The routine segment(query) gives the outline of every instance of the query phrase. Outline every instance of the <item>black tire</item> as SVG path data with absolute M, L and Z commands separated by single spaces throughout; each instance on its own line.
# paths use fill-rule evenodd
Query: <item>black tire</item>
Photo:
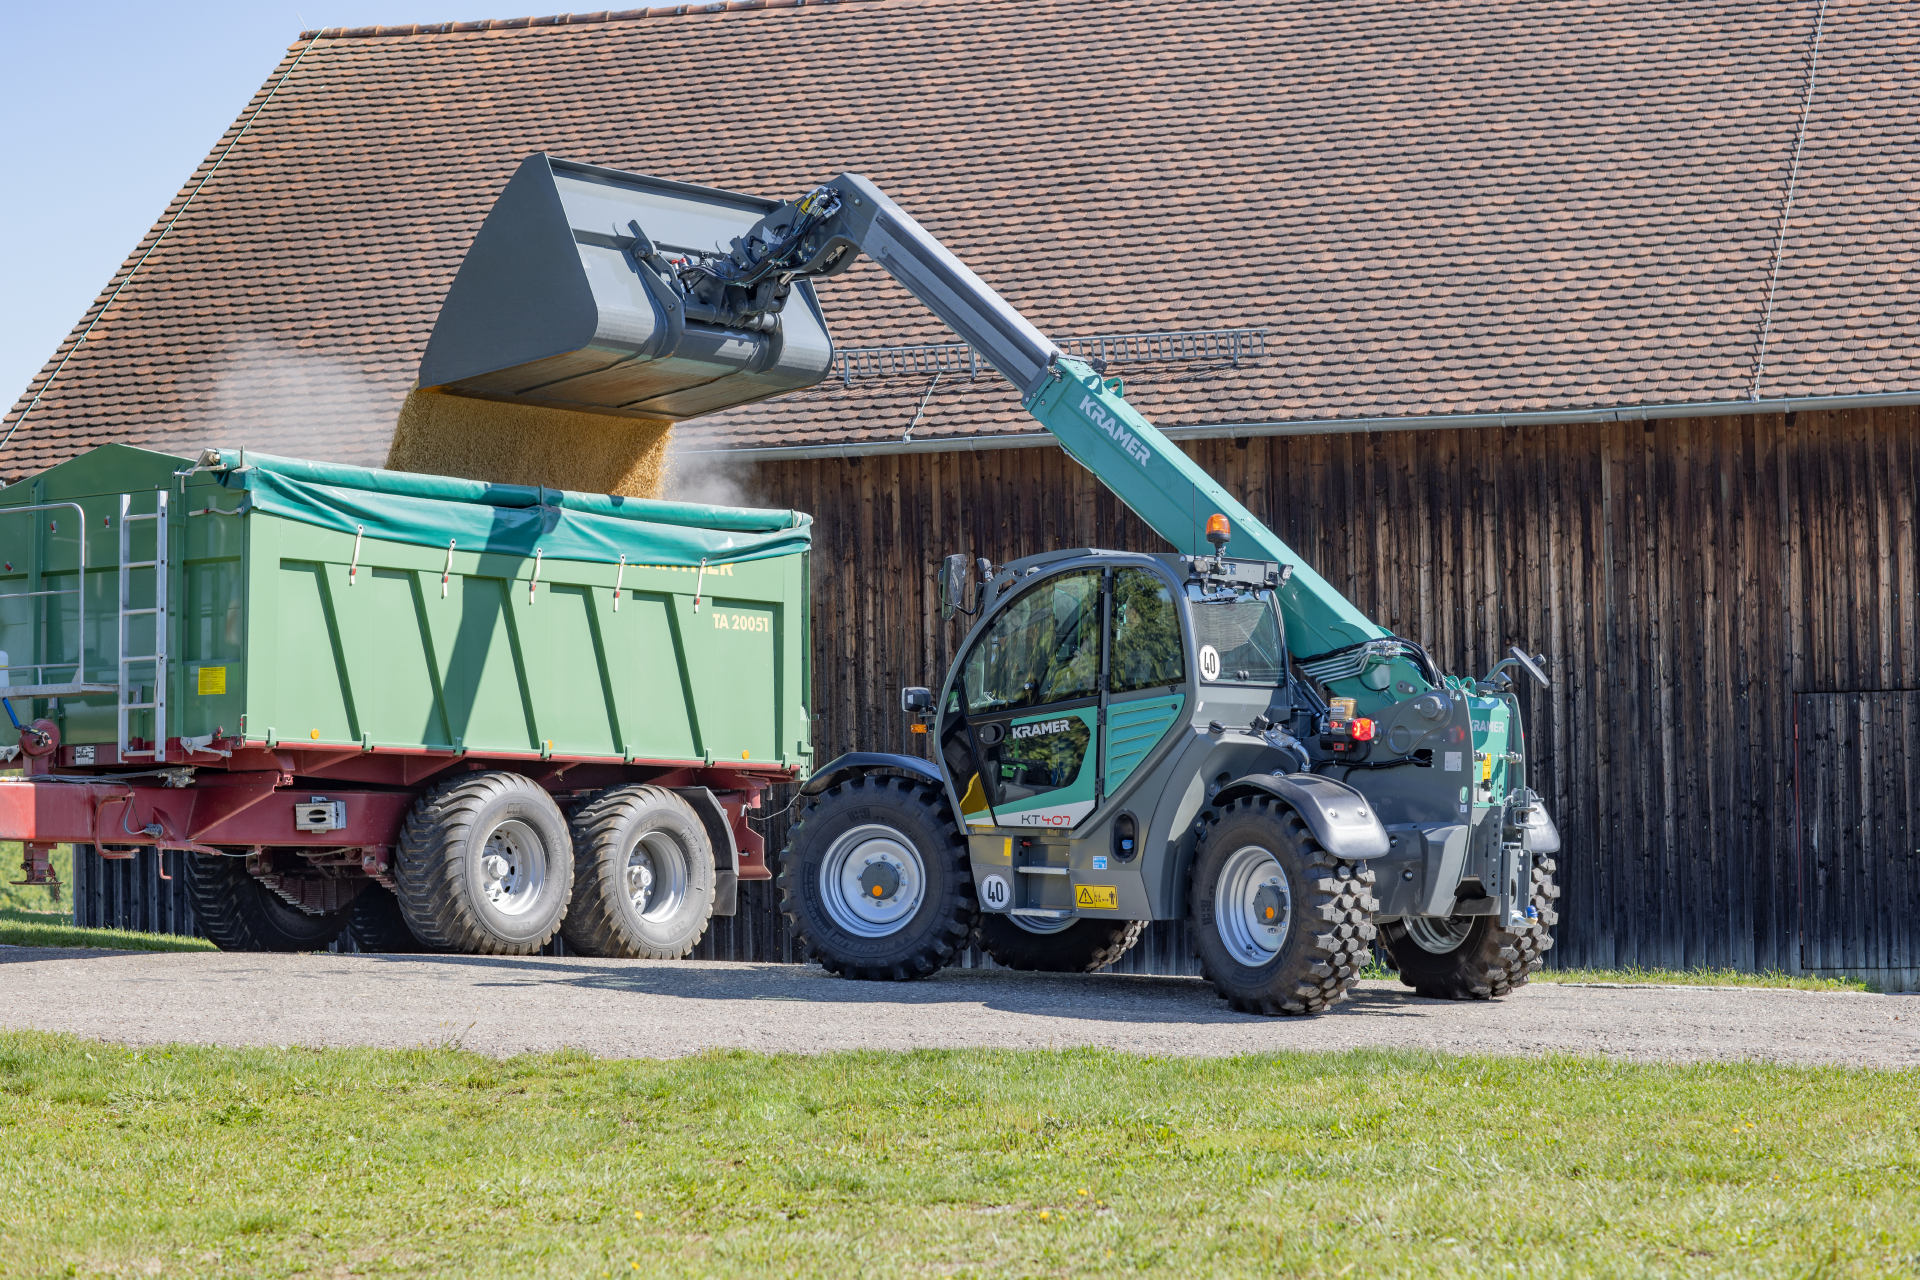
M 526 956 L 537 953 L 560 928 L 572 890 L 573 854 L 568 826 L 557 804 L 543 788 L 519 774 L 486 771 L 450 781 L 426 793 L 414 806 L 403 825 L 394 868 L 397 896 L 407 926 L 429 951 Z
M 1022 927 L 1014 917 L 985 911 L 978 918 L 977 939 L 981 948 L 1001 967 L 1024 971 L 1068 973 L 1094 972 L 1119 960 L 1139 940 L 1149 922 L 1082 917 L 1055 932 L 1042 932 Z
M 224 951 L 263 952 L 308 952 L 328 949 L 347 922 L 347 910 L 313 916 L 286 902 L 247 872 L 245 857 L 187 853 L 183 859 L 187 890 L 200 932 Z
M 574 812 L 571 823 L 575 863 L 572 900 L 561 928 L 569 948 L 590 956 L 660 959 L 680 958 L 691 953 L 707 929 L 711 917 L 715 882 L 715 853 L 703 822 L 688 802 L 674 792 L 657 786 L 637 785 L 603 791 Z
M 383 885 L 374 882 L 363 889 L 346 913 L 345 931 L 361 953 L 415 954 L 425 950 L 406 923 L 397 896 Z
M 1498 925 L 1493 917 L 1457 917 L 1433 925 L 1392 920 L 1382 928 L 1382 937 L 1403 984 L 1425 998 L 1460 1000 L 1485 1000 L 1506 996 L 1523 984 L 1542 965 L 1544 953 L 1554 945 L 1551 930 L 1558 918 L 1555 904 L 1560 892 L 1554 881 L 1555 862 L 1550 856 L 1533 855 L 1531 902 L 1537 919 L 1517 931 Z
M 1208 980 L 1235 1010 L 1262 1015 L 1297 1015 L 1323 1012 L 1343 999 L 1366 964 L 1375 930 L 1369 915 L 1379 906 L 1372 895 L 1373 873 L 1364 864 L 1340 861 L 1323 849 L 1296 813 L 1267 796 L 1235 800 L 1203 834 L 1190 871 L 1189 914 L 1194 951 Z
M 795 823 L 778 874 L 781 902 L 799 949 L 831 972 L 850 978 L 903 981 L 928 976 L 959 958 L 972 935 L 978 908 L 966 844 L 941 788 L 898 777 L 861 777 L 837 785 L 808 803 Z M 879 889 L 871 921 L 855 916 L 850 893 L 828 894 L 823 882 L 830 863 L 836 869 L 833 884 L 852 883 Z M 865 861 L 852 866 L 856 853 Z

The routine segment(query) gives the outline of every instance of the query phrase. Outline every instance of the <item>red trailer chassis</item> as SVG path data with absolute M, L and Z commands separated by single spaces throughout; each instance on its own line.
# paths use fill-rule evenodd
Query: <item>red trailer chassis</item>
M 562 803 L 612 786 L 647 782 L 691 793 L 720 854 L 731 852 L 739 880 L 770 880 L 763 837 L 747 820 L 769 786 L 793 781 L 798 771 L 770 765 L 498 753 L 480 756 L 442 751 L 290 745 L 232 738 L 186 744 L 171 739 L 165 764 L 119 762 L 114 745 L 55 745 L 44 754 L 25 756 L 26 777 L 0 780 L 0 839 L 22 841 L 25 883 L 51 882 L 50 852 L 57 843 L 90 844 L 105 858 L 131 858 L 144 848 L 248 857 L 248 869 L 282 897 L 310 910 L 331 911 L 345 905 L 368 879 L 392 887 L 391 868 L 402 825 L 419 797 L 437 784 L 468 772 L 499 769 L 535 780 Z

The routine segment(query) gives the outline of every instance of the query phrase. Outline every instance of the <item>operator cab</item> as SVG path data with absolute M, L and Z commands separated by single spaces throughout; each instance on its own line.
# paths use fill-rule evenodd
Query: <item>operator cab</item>
M 1276 596 L 1289 567 L 1222 556 L 1154 555 L 1083 549 L 1022 558 L 987 575 L 974 625 L 938 702 L 937 742 L 967 831 L 1011 829 L 1081 834 L 1097 811 L 1120 798 L 1149 759 L 1202 709 L 1240 728 L 1261 714 L 1278 723 L 1289 715 L 1293 701 L 1284 627 Z M 942 594 L 956 607 L 964 607 L 964 584 L 953 580 L 952 556 Z M 1115 838 L 1115 853 L 1125 859 L 1138 847 L 1137 833 Z

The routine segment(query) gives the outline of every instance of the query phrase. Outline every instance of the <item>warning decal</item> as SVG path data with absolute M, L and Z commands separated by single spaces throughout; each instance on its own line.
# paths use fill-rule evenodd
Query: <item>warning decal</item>
M 197 695 L 202 696 L 223 695 L 226 691 L 226 666 L 201 666 L 197 674 Z
M 1076 885 L 1075 904 L 1077 908 L 1117 910 L 1117 888 L 1113 886 Z

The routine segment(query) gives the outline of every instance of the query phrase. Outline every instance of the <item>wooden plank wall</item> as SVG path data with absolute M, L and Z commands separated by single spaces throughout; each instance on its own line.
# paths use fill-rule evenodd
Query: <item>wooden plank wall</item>
M 1522 693 L 1540 781 L 1566 836 L 1558 964 L 1801 968 L 1794 812 L 1794 695 L 1811 692 L 1920 689 L 1914 502 L 1920 484 L 1920 421 L 1909 407 L 1588 426 L 1200 441 L 1191 454 L 1375 619 L 1428 644 L 1448 670 L 1482 672 L 1514 642 L 1551 655 L 1554 690 Z M 932 568 L 950 550 L 1002 560 L 1060 545 L 1164 550 L 1092 477 L 1054 448 L 778 463 L 757 469 L 751 500 L 813 512 L 816 521 L 814 651 L 817 760 L 847 749 L 919 750 L 897 708 L 902 685 L 939 683 L 962 630 L 936 619 Z

